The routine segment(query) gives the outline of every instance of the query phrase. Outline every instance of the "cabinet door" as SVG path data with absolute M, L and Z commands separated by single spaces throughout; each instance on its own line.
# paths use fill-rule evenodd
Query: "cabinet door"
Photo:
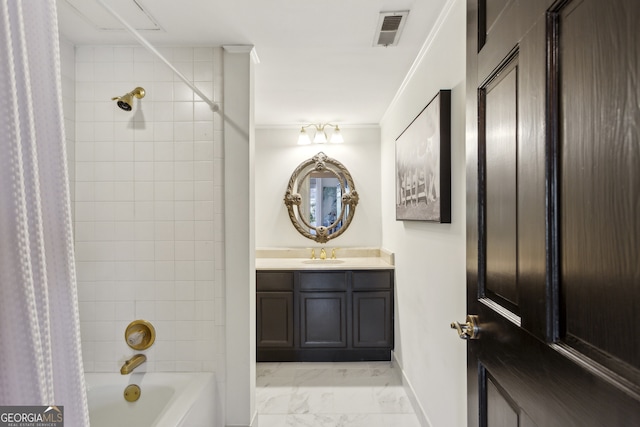
M 293 292 L 258 292 L 256 301 L 257 315 L 257 347 L 293 347 Z
M 390 291 L 377 291 L 375 292 L 354 292 L 353 297 L 353 347 L 392 347 L 392 316 L 391 312 L 392 306 Z
M 346 301 L 346 292 L 300 292 L 300 345 L 305 348 L 316 347 L 346 347 L 347 343 L 347 324 Z

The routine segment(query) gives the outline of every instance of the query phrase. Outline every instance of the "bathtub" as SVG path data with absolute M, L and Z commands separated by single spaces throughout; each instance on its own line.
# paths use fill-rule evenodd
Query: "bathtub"
M 216 413 L 217 399 L 214 373 L 134 373 L 127 375 L 117 373 L 85 373 L 91 427 L 215 427 L 220 425 L 218 420 L 220 413 Z M 127 402 L 123 395 L 125 387 L 130 384 L 137 384 L 141 390 L 140 399 L 135 402 Z

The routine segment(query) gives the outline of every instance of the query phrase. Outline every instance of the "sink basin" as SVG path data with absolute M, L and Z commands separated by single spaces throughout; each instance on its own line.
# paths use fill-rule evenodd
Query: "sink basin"
M 307 260 L 303 260 L 302 263 L 307 264 L 339 264 L 344 263 L 344 260 L 336 259 L 324 259 L 326 260 L 318 259 L 309 259 Z

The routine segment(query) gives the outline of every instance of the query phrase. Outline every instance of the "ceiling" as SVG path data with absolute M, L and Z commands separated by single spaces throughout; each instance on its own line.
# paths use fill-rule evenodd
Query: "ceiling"
M 330 122 L 342 125 L 365 125 L 378 123 L 391 103 L 426 40 L 447 0 L 130 0 L 104 0 L 135 28 L 153 28 L 157 26 L 149 18 L 157 22 L 159 29 L 139 31 L 153 46 L 212 46 L 245 44 L 254 45 L 260 62 L 255 68 L 255 122 L 257 126 L 283 126 L 306 123 Z M 59 29 L 64 38 L 77 45 L 98 44 L 136 44 L 135 39 L 128 33 L 94 0 L 56 0 L 58 4 Z M 374 36 L 380 12 L 410 11 L 397 46 L 384 47 L 374 46 Z M 146 11 L 147 15 L 140 10 L 136 2 Z M 99 26 L 113 29 L 102 31 Z

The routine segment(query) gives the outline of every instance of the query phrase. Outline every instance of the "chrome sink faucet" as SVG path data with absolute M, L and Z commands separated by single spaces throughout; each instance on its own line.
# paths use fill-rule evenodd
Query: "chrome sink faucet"
M 123 376 L 129 374 L 139 366 L 146 361 L 146 356 L 143 354 L 137 354 L 130 359 L 126 361 L 121 368 L 120 372 Z

